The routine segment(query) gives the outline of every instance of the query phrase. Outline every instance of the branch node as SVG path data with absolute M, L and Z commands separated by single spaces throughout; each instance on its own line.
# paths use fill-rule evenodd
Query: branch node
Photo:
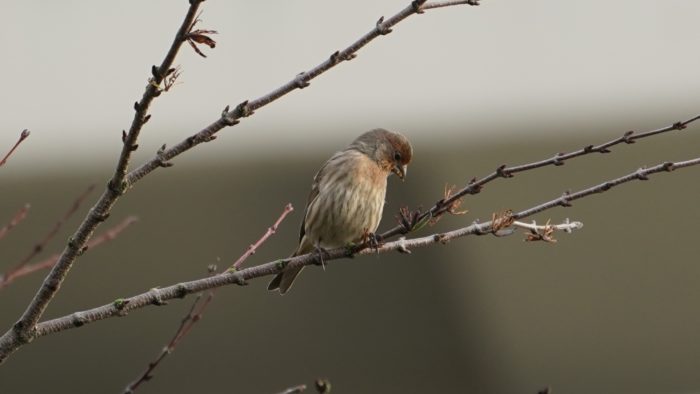
M 125 143 L 127 138 L 127 134 L 125 130 L 122 130 L 122 142 Z
M 82 326 L 86 323 L 86 319 L 81 312 L 74 312 L 72 316 L 72 322 L 73 326 L 77 328 Z
M 308 81 L 307 73 L 305 71 L 301 71 L 295 78 L 294 82 L 297 88 L 302 89 L 303 89 L 311 84 Z
M 123 313 L 125 307 L 129 304 L 129 299 L 117 298 L 112 304 L 116 310 L 118 316 L 126 316 L 126 313 Z
M 234 111 L 236 118 L 244 117 L 248 117 L 254 113 L 250 108 L 248 104 L 249 102 L 250 101 L 246 100 L 239 104 L 238 104 Z
M 329 59 L 330 63 L 333 65 L 337 64 L 341 59 L 340 58 L 340 51 L 336 50 L 333 54 L 332 53 Z
M 420 14 L 424 13 L 424 10 L 422 8 L 422 7 L 425 3 L 428 0 L 414 0 L 411 4 L 413 8 L 413 10 L 416 14 Z
M 383 24 L 384 20 L 384 16 L 381 16 L 377 22 L 376 23 L 376 28 L 379 34 L 382 35 L 386 35 L 392 32 L 392 29 L 388 27 Z
M 559 205 L 563 207 L 571 207 L 572 205 L 570 202 L 570 191 L 566 190 L 562 195 L 559 200 Z
M 236 118 L 235 113 L 234 113 L 230 111 L 230 107 L 227 105 L 224 109 L 221 114 L 221 118 L 225 125 L 228 126 L 233 126 L 239 123 L 240 123 Z
M 631 144 L 635 143 L 635 140 L 631 138 L 633 136 L 634 132 L 635 131 L 628 131 L 623 134 L 622 141 L 626 143 L 627 144 Z
M 176 290 L 176 297 L 181 299 L 185 298 L 188 294 L 189 292 L 187 288 L 184 284 L 181 283 L 177 285 Z
M 139 110 L 140 112 L 141 107 L 140 103 L 137 101 L 135 102 L 134 103 L 134 110 L 138 112 Z
M 160 289 L 156 288 L 152 288 L 151 290 L 152 294 L 151 304 L 158 306 L 163 306 L 168 304 L 167 301 L 163 301 L 160 293 Z
M 645 172 L 645 168 L 643 167 L 637 170 L 635 175 L 638 180 L 642 180 L 645 181 L 649 179 Z
M 512 178 L 514 175 L 510 172 L 506 170 L 506 165 L 504 164 L 500 166 L 496 169 L 496 171 L 497 175 L 503 178 Z
M 156 155 L 158 163 L 159 166 L 164 168 L 171 167 L 175 164 L 168 161 L 165 157 L 166 144 L 163 144 L 158 150 Z
M 151 114 L 147 114 L 144 118 L 143 120 L 143 124 L 145 124 L 150 120 L 151 116 Z
M 110 182 L 108 182 L 108 189 L 113 193 L 118 196 L 119 196 L 125 193 L 128 187 L 128 183 L 126 180 L 122 180 L 117 186 L 114 181 L 115 180 L 110 180 Z
M 398 246 L 397 250 L 399 253 L 406 254 L 411 254 L 412 252 L 406 246 L 406 237 L 400 237 L 398 241 Z
M 564 154 L 560 152 L 554 156 L 552 160 L 552 164 L 555 166 L 561 166 L 565 164 L 565 162 L 561 160 L 561 158 Z
M 679 122 L 674 123 L 672 126 L 674 130 L 682 130 L 686 128 L 687 128 L 687 124 L 679 121 Z
M 670 162 L 664 162 L 662 165 L 663 170 L 669 172 L 673 171 L 676 167 L 675 167 L 674 163 Z

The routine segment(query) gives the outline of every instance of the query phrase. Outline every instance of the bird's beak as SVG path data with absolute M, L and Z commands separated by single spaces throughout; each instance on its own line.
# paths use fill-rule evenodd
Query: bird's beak
M 392 172 L 393 172 L 402 180 L 404 180 L 407 173 L 407 165 L 399 166 L 401 165 L 396 165 L 392 168 Z

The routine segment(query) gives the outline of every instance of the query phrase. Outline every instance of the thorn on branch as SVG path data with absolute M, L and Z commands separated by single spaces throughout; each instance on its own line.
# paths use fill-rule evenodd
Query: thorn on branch
M 138 110 L 139 112 L 141 107 L 139 102 L 138 101 L 134 102 L 134 110 L 138 112 Z
M 340 51 L 336 51 L 330 56 L 329 60 L 333 65 L 337 64 L 340 60 Z
M 143 124 L 145 124 L 150 120 L 151 116 L 152 115 L 148 114 L 144 117 L 143 122 Z
M 634 131 L 628 131 L 623 134 L 622 141 L 623 141 L 627 144 L 631 144 L 635 143 L 635 140 L 630 137 L 634 134 Z
M 376 28 L 379 34 L 382 35 L 386 35 L 392 32 L 392 29 L 388 27 L 383 25 L 384 20 L 384 16 L 381 16 L 377 22 L 376 23 Z
M 125 130 L 122 130 L 122 142 L 125 143 L 127 138 L 127 134 Z

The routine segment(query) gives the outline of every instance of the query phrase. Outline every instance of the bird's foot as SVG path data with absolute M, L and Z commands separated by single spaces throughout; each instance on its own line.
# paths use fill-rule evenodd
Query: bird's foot
M 363 243 L 369 248 L 373 250 L 377 253 L 379 248 L 383 243 L 383 239 L 380 235 L 372 232 L 366 231 L 363 237 Z
M 322 266 L 323 270 L 325 270 L 325 267 L 324 256 L 329 256 L 328 251 L 322 247 L 316 244 L 314 253 L 316 260 L 314 265 L 318 265 Z

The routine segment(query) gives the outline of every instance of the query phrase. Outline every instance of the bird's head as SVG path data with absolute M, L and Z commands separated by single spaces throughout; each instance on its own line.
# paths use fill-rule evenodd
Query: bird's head
M 407 167 L 411 160 L 413 152 L 411 144 L 406 137 L 399 133 L 393 132 L 383 129 L 374 129 L 363 134 L 356 139 L 350 146 L 365 154 L 375 161 L 380 167 L 386 171 L 395 173 L 399 178 L 403 180 L 407 173 Z

